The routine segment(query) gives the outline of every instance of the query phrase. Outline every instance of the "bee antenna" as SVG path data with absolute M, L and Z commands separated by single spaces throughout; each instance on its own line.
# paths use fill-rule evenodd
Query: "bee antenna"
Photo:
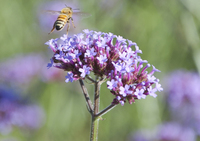
M 67 7 L 68 7 L 66 3 L 65 5 Z

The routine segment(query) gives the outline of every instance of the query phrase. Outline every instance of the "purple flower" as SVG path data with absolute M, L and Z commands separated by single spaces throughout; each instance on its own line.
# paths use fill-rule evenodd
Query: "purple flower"
M 87 67 L 85 64 L 82 69 L 81 67 L 79 70 L 81 73 L 80 77 L 81 76 L 83 79 L 86 75 L 90 74 L 90 67 Z
M 118 82 L 113 79 L 111 81 L 107 81 L 108 89 L 110 89 L 110 90 L 115 88 L 116 86 L 117 88 L 117 84 Z
M 130 86 L 129 85 L 125 85 L 125 87 L 121 86 L 120 86 L 119 90 L 120 88 L 120 92 L 119 93 L 124 97 L 125 97 L 129 94 L 132 94 L 132 91 L 128 90 L 130 89 Z
M 85 57 L 93 57 L 98 53 L 96 53 L 94 48 L 86 50 Z
M 9 84 L 17 86 L 23 86 L 24 89 L 24 84 L 28 85 L 31 81 L 32 80 L 38 77 L 39 81 L 40 79 L 40 78 L 44 81 L 61 80 L 65 80 L 61 78 L 64 72 L 60 70 L 53 68 L 50 67 L 53 67 L 54 65 L 54 61 L 53 59 L 49 60 L 51 61 L 47 66 L 47 68 L 46 67 L 45 58 L 43 54 L 39 53 L 31 53 L 33 54 L 29 54 L 22 56 L 19 55 L 3 62 L 0 62 L 0 82 Z M 46 69 L 49 68 L 50 68 L 52 69 Z
M 182 125 L 176 122 L 166 122 L 168 123 L 164 123 L 158 126 L 157 127 L 157 128 L 149 130 L 143 130 L 145 129 L 135 132 L 133 136 L 132 134 L 129 138 L 131 139 L 128 141 L 196 141 L 197 137 L 197 136 L 192 128 Z M 158 132 L 155 132 L 156 131 Z
M 156 97 L 158 96 L 154 93 L 158 90 L 154 88 L 153 90 L 152 86 L 151 86 L 148 88 L 149 94 L 150 95 L 154 97 Z
M 23 101 L 21 97 L 20 97 L 10 89 L 8 89 L 5 87 L 0 87 L 0 133 L 3 134 L 7 134 L 11 132 L 12 131 L 12 127 L 17 127 L 23 129 L 30 130 L 37 129 L 41 127 L 44 120 L 44 113 L 43 109 L 39 106 L 38 105 L 28 104 L 27 101 Z
M 47 67 L 48 69 L 52 67 L 53 65 L 53 59 L 50 59 L 51 62 L 47 64 Z
M 150 130 L 143 130 L 145 129 L 137 131 L 133 134 L 132 134 L 128 137 L 128 141 L 152 141 L 156 140 L 152 138 L 155 138 L 153 136 L 153 132 L 152 131 L 154 130 L 148 131 Z
M 147 98 L 146 97 L 146 95 L 144 93 L 144 89 L 139 89 L 141 90 L 137 89 L 136 90 L 134 94 L 138 97 L 138 99 L 144 98 L 143 99 Z
M 137 44 L 120 36 L 113 35 L 112 33 L 107 33 L 92 31 L 86 29 L 82 31 L 85 33 L 80 33 L 71 37 L 66 37 L 66 35 L 57 39 L 52 39 L 47 42 L 54 54 L 52 58 L 53 60 L 53 66 L 64 70 L 72 73 L 70 79 L 73 75 L 73 80 L 84 79 L 92 72 L 93 74 L 102 78 L 108 78 L 107 87 L 115 97 L 112 103 L 115 104 L 121 103 L 123 105 L 127 100 L 130 104 L 137 99 L 145 98 L 147 94 L 156 98 L 156 92 L 164 90 L 158 82 L 160 81 L 152 74 L 159 71 L 152 65 L 153 69 L 149 74 L 146 69 L 152 66 L 145 60 L 142 60 L 138 54 L 142 52 L 137 45 Z M 131 46 L 135 46 L 135 50 L 132 50 Z M 117 40 L 114 45 L 113 40 Z M 144 63 L 147 66 L 143 67 Z M 77 55 L 71 55 L 73 54 L 79 54 Z M 52 42 L 54 43 L 52 47 Z M 69 60 L 69 56 L 71 56 Z
M 188 127 L 184 127 L 184 126 L 174 122 L 168 122 L 170 123 L 166 123 L 162 125 L 160 125 L 159 129 L 158 127 L 157 139 L 154 140 L 165 141 L 196 141 L 196 135 L 193 129 L 192 129 Z
M 198 73 L 181 70 L 174 72 L 168 76 L 167 77 L 168 82 L 166 88 L 167 98 L 167 102 L 169 106 L 173 119 L 180 122 L 182 124 L 184 124 L 195 129 L 198 133 L 200 136 L 200 114 L 199 110 L 200 104 L 200 77 Z M 160 89 L 158 83 L 157 85 L 158 89 Z
M 64 78 L 66 78 L 65 82 L 67 83 L 70 82 L 68 81 L 73 82 L 73 73 L 69 72 L 68 72 L 66 77 Z
M 184 104 L 194 105 L 199 104 L 200 96 L 200 77 L 197 73 L 193 72 L 181 71 L 175 71 L 169 76 L 168 77 L 168 98 L 170 105 L 174 107 L 172 108 L 177 108 L 182 106 Z
M 31 80 L 41 72 L 41 66 L 44 66 L 45 68 L 45 64 L 44 57 L 40 54 L 27 54 L 29 55 L 21 56 L 17 56 L 6 61 L 0 63 L 0 79 L 7 83 L 12 83 L 16 85 L 22 84 L 26 84 L 30 82 L 30 80 Z M 47 66 L 50 67 L 50 66 L 51 65 Z
M 98 59 L 100 64 L 102 64 L 108 60 L 106 56 L 106 54 L 102 55 L 101 55 L 98 57 L 96 58 Z

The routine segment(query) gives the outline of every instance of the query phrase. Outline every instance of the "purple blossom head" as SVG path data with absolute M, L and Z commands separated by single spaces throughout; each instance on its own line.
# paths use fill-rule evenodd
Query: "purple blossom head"
M 135 134 L 131 134 L 128 138 L 128 141 L 153 141 L 155 137 L 153 136 L 155 136 L 153 132 L 152 133 L 153 130 L 150 131 L 146 129 L 147 130 L 144 129 L 142 130 L 140 130 L 133 133 Z
M 130 137 L 129 141 L 196 141 L 197 136 L 195 132 L 192 128 L 185 126 L 176 122 L 166 122 L 159 125 L 155 128 L 149 130 L 149 129 L 144 130 L 140 130 L 136 132 L 132 135 Z
M 199 104 L 200 98 L 200 77 L 198 73 L 193 72 L 189 72 L 181 70 L 171 73 L 168 77 L 168 82 L 167 86 L 168 100 L 169 103 L 172 108 L 179 108 L 186 104 L 187 105 L 194 105 Z
M 37 75 L 41 70 L 41 66 L 44 65 L 44 61 L 45 62 L 43 57 L 41 54 L 37 54 L 31 53 L 33 54 L 30 54 L 22 56 L 19 55 L 6 61 L 2 62 L 0 62 L 0 81 L 5 83 L 20 84 L 25 84 L 29 83 L 31 79 Z
M 167 93 L 167 102 L 169 106 L 173 120 L 179 121 L 180 122 L 185 125 L 189 126 L 195 129 L 198 133 L 200 136 L 200 113 L 199 109 L 200 105 L 200 77 L 198 73 L 180 70 L 174 72 L 167 77 L 168 82 L 167 85 L 166 90 L 168 90 Z
M 154 140 L 163 141 L 196 141 L 196 135 L 193 129 L 189 128 L 190 127 L 185 127 L 177 123 L 173 122 L 168 122 L 170 123 L 166 123 L 162 125 L 160 125 L 159 129 L 158 127 L 157 139 Z
M 86 29 L 82 32 L 69 38 L 65 35 L 59 38 L 50 40 L 46 43 L 51 49 L 54 53 L 51 62 L 48 66 L 53 66 L 64 70 L 69 72 L 66 78 L 66 82 L 72 82 L 73 80 L 84 79 L 92 73 L 97 76 L 103 78 L 107 78 L 107 87 L 115 97 L 113 101 L 113 104 L 121 103 L 122 106 L 127 100 L 130 104 L 136 100 L 134 99 L 140 99 L 144 98 L 148 95 L 156 97 L 156 92 L 163 90 L 159 82 L 153 74 L 159 71 L 152 65 L 153 70 L 148 74 L 147 68 L 151 67 L 146 60 L 142 60 L 138 54 L 143 52 L 139 48 L 136 43 L 126 39 L 120 36 L 117 36 L 111 33 L 107 33 L 92 31 Z M 135 49 L 131 50 L 133 46 Z
M 3 62 L 0 62 L 0 82 L 6 84 L 4 83 L 13 85 L 22 86 L 24 87 L 24 83 L 27 87 L 27 84 L 37 77 L 39 78 L 37 79 L 41 79 L 46 82 L 49 81 L 62 80 L 65 80 L 60 77 L 63 75 L 63 72 L 55 68 L 47 69 L 46 67 L 46 63 L 44 55 L 40 53 L 30 53 L 32 54 L 22 55 L 24 56 L 19 55 L 9 59 Z
M 0 87 L 0 134 L 7 134 L 11 132 L 13 127 L 17 127 L 23 129 L 30 130 L 37 129 L 42 126 L 42 124 L 44 120 L 44 113 L 43 109 L 39 106 L 34 104 L 29 104 L 20 97 L 10 89 L 9 89 L 4 86 L 5 87 Z

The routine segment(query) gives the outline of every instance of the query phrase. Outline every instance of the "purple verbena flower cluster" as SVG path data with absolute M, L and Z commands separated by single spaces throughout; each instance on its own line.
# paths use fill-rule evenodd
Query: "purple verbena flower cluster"
M 8 81 L 17 84 L 28 84 L 31 79 L 32 78 L 36 76 L 41 69 L 41 67 L 44 63 L 45 62 L 43 56 L 42 58 L 41 54 L 33 54 L 35 53 L 27 55 L 21 56 L 17 56 L 8 60 L 4 61 L 5 62 L 0 62 L 0 80 L 4 82 L 4 83 L 8 83 Z
M 193 129 L 189 127 L 186 127 L 178 123 L 174 122 L 169 122 L 165 123 L 159 126 L 157 130 L 158 130 L 158 132 L 156 136 L 156 139 L 153 140 L 164 141 L 196 141 L 196 135 Z
M 192 128 L 188 127 L 176 122 L 166 122 L 159 125 L 154 129 L 149 130 L 147 129 L 140 130 L 135 132 L 134 134 L 129 137 L 129 141 L 196 141 L 197 137 L 197 136 L 195 132 Z
M 4 83 L 8 84 L 17 85 L 17 86 L 22 85 L 24 88 L 24 84 L 28 85 L 30 81 L 37 77 L 41 78 L 44 81 L 57 81 L 62 80 L 61 77 L 63 74 L 63 72 L 55 68 L 50 71 L 47 70 L 45 64 L 46 66 L 45 56 L 41 53 L 30 53 L 32 54 L 20 55 L 16 56 L 0 63 L 0 83 Z
M 66 82 L 72 82 L 79 79 L 85 79 L 92 71 L 93 74 L 102 78 L 105 77 L 107 78 L 107 87 L 115 97 L 113 101 L 113 104 L 121 103 L 123 106 L 127 99 L 130 104 L 136 100 L 134 99 L 139 99 L 144 98 L 149 95 L 156 97 L 155 92 L 163 90 L 158 80 L 153 74 L 158 71 L 154 66 L 152 71 L 149 74 L 146 69 L 151 66 L 146 60 L 142 60 L 138 54 L 143 52 L 139 48 L 136 43 L 126 39 L 120 36 L 117 36 L 111 33 L 107 33 L 92 31 L 86 29 L 82 31 L 85 33 L 80 33 L 72 37 L 68 37 L 65 35 L 59 38 L 49 40 L 46 44 L 50 47 L 54 54 L 50 62 L 47 67 L 52 67 L 52 66 L 68 71 L 66 78 Z M 132 50 L 131 46 L 135 46 L 135 51 Z M 144 63 L 146 65 L 143 67 Z
M 184 105 L 199 105 L 200 95 L 200 77 L 198 73 L 185 71 L 183 70 L 177 70 L 170 74 L 167 79 L 168 79 L 168 89 L 167 87 L 168 99 L 169 103 L 173 110 L 174 109 L 180 108 Z
M 200 136 L 200 114 L 199 110 L 200 104 L 200 78 L 199 73 L 182 70 L 177 70 L 167 76 L 168 84 L 166 90 L 168 90 L 167 93 L 167 102 L 169 106 L 172 118 L 180 123 L 188 126 L 189 127 L 193 127 Z M 179 114 L 176 113 L 178 112 Z
M 13 127 L 17 127 L 21 129 L 30 130 L 32 130 L 37 129 L 41 127 L 44 121 L 44 113 L 43 109 L 39 106 L 35 104 L 31 104 L 27 103 L 13 91 L 4 87 L 0 86 L 0 134 L 9 134 L 12 130 Z

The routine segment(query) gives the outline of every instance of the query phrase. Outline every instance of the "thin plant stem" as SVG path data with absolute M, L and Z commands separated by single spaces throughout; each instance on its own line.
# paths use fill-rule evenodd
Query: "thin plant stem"
M 96 77 L 95 87 L 94 100 L 94 108 L 92 116 L 91 131 L 90 137 L 90 141 L 97 141 L 98 139 L 98 133 L 99 121 L 99 117 L 93 116 L 95 115 L 99 112 L 99 108 L 100 96 L 99 97 L 100 91 L 100 85 L 101 85 L 99 81 L 97 81 L 98 77 Z
M 93 78 L 87 75 L 86 78 L 92 82 L 93 83 L 95 83 L 95 80 L 91 79 Z
M 108 112 L 116 106 L 115 104 L 112 104 L 110 105 L 100 112 L 95 115 L 95 117 L 101 117 L 102 116 Z
M 86 88 L 85 87 L 85 86 L 82 79 L 79 79 L 79 82 L 81 86 L 84 96 L 86 100 L 88 110 L 91 114 L 92 116 L 93 112 L 93 106 L 92 101 L 91 101 L 88 93 Z

